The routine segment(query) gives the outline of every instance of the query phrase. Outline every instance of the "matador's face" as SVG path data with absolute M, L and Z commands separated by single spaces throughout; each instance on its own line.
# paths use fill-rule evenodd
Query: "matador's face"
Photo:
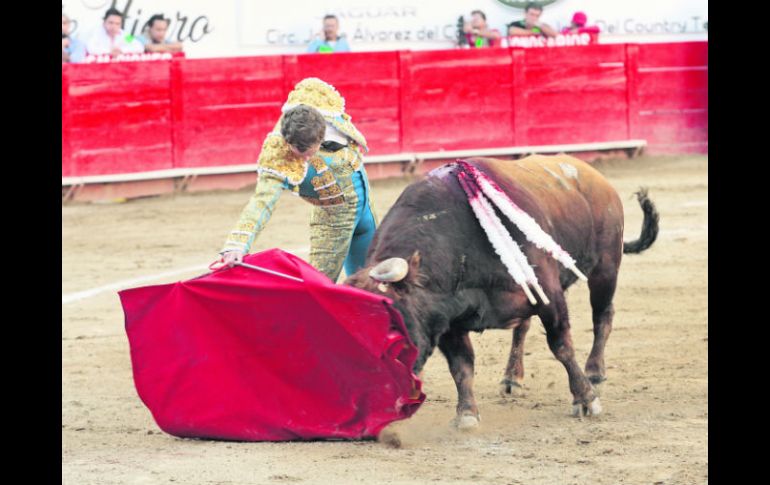
M 307 151 L 302 152 L 292 145 L 289 145 L 292 152 L 293 153 L 298 156 L 304 161 L 308 161 L 320 148 L 321 144 L 320 142 L 315 145 L 306 150 Z

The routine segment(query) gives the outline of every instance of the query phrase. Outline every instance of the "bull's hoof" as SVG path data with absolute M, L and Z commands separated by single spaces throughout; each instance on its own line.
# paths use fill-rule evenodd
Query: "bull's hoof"
M 480 415 L 475 415 L 469 412 L 466 412 L 461 415 L 455 417 L 452 423 L 454 427 L 458 430 L 463 431 L 470 431 L 478 428 L 480 424 Z
M 522 385 L 515 381 L 508 379 L 503 379 L 500 383 L 499 389 L 499 393 L 501 397 L 523 397 L 525 393 Z
M 597 396 L 589 405 L 582 403 L 577 402 L 573 404 L 573 408 L 572 412 L 573 416 L 577 417 L 588 416 L 596 416 L 602 413 L 602 407 L 600 401 Z
M 605 376 L 597 374 L 592 374 L 594 375 L 587 375 L 588 378 L 590 382 L 594 385 L 598 385 L 607 380 Z

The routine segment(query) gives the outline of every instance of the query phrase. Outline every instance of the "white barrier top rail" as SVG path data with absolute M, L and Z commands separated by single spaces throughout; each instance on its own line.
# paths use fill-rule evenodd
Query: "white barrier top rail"
M 408 153 L 391 154 L 365 157 L 365 164 L 397 162 L 413 162 L 417 160 L 424 160 L 481 156 L 514 155 L 536 153 L 551 153 L 625 149 L 639 149 L 647 145 L 647 140 L 622 140 L 617 141 L 575 144 L 508 147 Z M 88 176 L 62 177 L 62 186 L 83 185 L 87 184 L 125 182 L 171 178 L 205 175 L 218 175 L 238 173 L 256 172 L 258 164 L 249 164 L 233 165 L 214 167 L 199 167 L 181 168 L 131 173 L 111 174 Z

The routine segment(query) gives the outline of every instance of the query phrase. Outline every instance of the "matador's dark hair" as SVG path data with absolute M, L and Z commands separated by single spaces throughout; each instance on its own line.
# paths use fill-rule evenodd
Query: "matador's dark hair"
M 285 112 L 282 118 L 280 131 L 285 140 L 299 151 L 304 152 L 315 145 L 323 141 L 326 127 L 326 122 L 322 115 L 315 109 L 310 106 L 304 105 L 299 105 Z

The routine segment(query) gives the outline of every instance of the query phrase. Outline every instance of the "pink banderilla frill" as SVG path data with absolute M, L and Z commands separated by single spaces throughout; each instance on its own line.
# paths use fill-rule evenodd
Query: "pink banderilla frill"
M 497 184 L 474 166 L 463 160 L 457 161 L 463 171 L 469 175 L 487 197 L 520 229 L 526 238 L 536 246 L 549 254 L 571 271 L 581 280 L 587 281 L 586 277 L 576 266 L 575 260 L 544 231 L 532 217 L 515 204 Z
M 470 205 L 473 211 L 487 235 L 495 251 L 499 256 L 516 283 L 520 285 L 532 305 L 538 304 L 529 288 L 529 284 L 533 286 L 545 304 L 550 303 L 538 282 L 533 270 L 529 264 L 525 256 L 495 213 L 494 209 L 476 184 L 466 173 L 461 171 L 457 175 L 458 180 L 466 194 Z

